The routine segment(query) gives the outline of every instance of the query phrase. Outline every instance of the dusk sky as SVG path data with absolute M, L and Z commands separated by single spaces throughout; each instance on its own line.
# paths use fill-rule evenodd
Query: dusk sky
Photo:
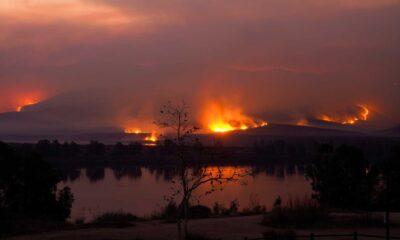
M 244 113 L 269 122 L 296 123 L 302 119 L 323 115 L 333 116 L 346 112 L 351 112 L 361 104 L 371 110 L 371 126 L 378 128 L 390 127 L 400 124 L 400 0 L 185 0 L 0 0 L 0 112 L 12 112 L 22 105 L 41 102 L 31 109 L 50 118 L 58 117 L 75 127 L 88 126 L 99 127 L 104 126 L 123 127 L 136 121 L 150 122 L 158 107 L 167 100 L 185 99 L 190 104 L 194 116 L 199 120 L 206 105 L 212 102 L 241 109 Z

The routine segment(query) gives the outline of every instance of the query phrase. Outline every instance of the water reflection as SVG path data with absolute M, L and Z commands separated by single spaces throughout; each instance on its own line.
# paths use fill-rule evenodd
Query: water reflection
M 178 170 L 176 166 L 151 166 L 120 165 L 107 167 L 74 168 L 70 167 L 62 169 L 64 176 L 63 186 L 67 185 L 71 187 L 75 196 L 75 200 L 72 211 L 72 219 L 81 218 L 89 219 L 103 212 L 121 210 L 128 211 L 141 216 L 148 216 L 160 209 L 166 204 L 164 197 L 172 195 L 171 182 L 177 176 Z M 304 176 L 304 167 L 297 165 L 271 165 L 240 166 L 242 167 L 228 166 L 221 168 L 228 172 L 232 168 L 253 173 L 240 181 L 227 184 L 222 191 L 205 196 L 202 194 L 207 191 L 209 186 L 202 186 L 197 193 L 196 203 L 212 206 L 216 202 L 226 206 L 235 199 L 239 202 L 240 208 L 248 207 L 255 198 L 269 209 L 279 195 L 284 199 L 302 197 L 312 194 L 310 185 Z
M 148 170 L 151 175 L 158 181 L 162 180 L 168 182 L 172 181 L 178 175 L 178 168 L 175 166 L 145 166 L 147 167 L 130 165 L 116 165 L 118 166 L 102 167 L 90 167 L 86 168 L 76 167 L 61 168 L 63 182 L 72 182 L 79 181 L 84 175 L 89 181 L 94 183 L 105 179 L 105 170 L 108 169 L 112 171 L 114 177 L 118 180 L 126 177 L 130 179 L 140 179 L 143 174 L 143 169 Z M 257 176 L 263 174 L 275 177 L 279 179 L 283 179 L 287 176 L 300 175 L 304 175 L 304 165 L 280 165 L 272 164 L 270 165 L 259 165 L 234 167 L 240 169 L 245 169 L 252 174 L 250 175 Z M 226 166 L 222 169 L 232 168 L 234 166 Z M 197 170 L 193 168 L 192 171 Z

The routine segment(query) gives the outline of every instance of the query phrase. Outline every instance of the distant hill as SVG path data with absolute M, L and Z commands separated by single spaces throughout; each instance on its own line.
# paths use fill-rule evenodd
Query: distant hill
M 320 128 L 316 127 L 300 126 L 295 125 L 275 124 L 270 124 L 266 126 L 258 128 L 249 129 L 245 131 L 237 131 L 233 133 L 236 134 L 256 135 L 277 136 L 352 136 L 363 135 L 363 133 L 352 131 L 339 130 L 335 129 Z
M 392 136 L 399 136 L 400 138 L 400 125 L 396 126 L 392 128 L 387 129 L 379 132 L 380 134 Z
M 359 132 L 328 129 L 313 127 L 291 125 L 279 124 L 270 124 L 267 126 L 245 130 L 241 130 L 225 133 L 205 134 L 199 137 L 200 140 L 206 144 L 214 144 L 217 140 L 228 146 L 252 146 L 255 141 L 264 140 L 273 140 L 294 138 L 292 139 L 309 138 L 321 139 L 332 138 L 349 138 L 353 137 L 357 138 L 369 135 Z
M 23 107 L 21 112 L 10 112 L 0 113 L 0 135 L 21 134 L 29 135 L 46 134 L 68 134 L 72 132 L 80 133 L 89 131 L 93 133 L 104 132 L 104 129 L 115 129 L 111 132 L 119 132 L 115 128 L 113 122 L 112 115 L 114 108 L 107 105 L 105 99 L 98 99 L 82 92 L 59 95 L 34 105 Z

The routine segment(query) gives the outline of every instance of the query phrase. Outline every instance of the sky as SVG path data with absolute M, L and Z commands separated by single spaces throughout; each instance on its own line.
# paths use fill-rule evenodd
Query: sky
M 400 0 L 163 0 L 0 0 L 0 112 L 16 111 L 18 106 L 41 102 L 33 109 L 49 119 L 56 118 L 68 127 L 87 127 L 145 125 L 150 122 L 161 105 L 168 100 L 184 100 L 189 103 L 194 118 L 199 119 L 211 101 L 225 106 L 237 108 L 249 115 L 272 122 L 295 123 L 302 119 L 323 114 L 331 116 L 351 111 L 358 105 L 367 106 L 373 114 L 373 127 L 389 127 L 400 123 Z

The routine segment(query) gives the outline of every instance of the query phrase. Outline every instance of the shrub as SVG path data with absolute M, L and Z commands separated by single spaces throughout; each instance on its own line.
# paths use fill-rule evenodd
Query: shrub
M 231 201 L 229 209 L 228 208 L 229 214 L 237 214 L 239 210 L 239 204 L 237 199 L 236 199 L 232 201 Z
M 167 221 L 168 222 L 175 222 L 178 212 L 178 208 L 175 202 L 171 201 L 163 208 L 159 211 L 154 212 L 151 217 L 153 219 L 163 219 Z
M 88 226 L 102 227 L 111 228 L 121 228 L 134 226 L 133 222 L 138 220 L 138 217 L 129 213 L 127 213 L 120 211 L 122 212 L 108 212 L 100 215 L 95 218 Z
M 285 206 L 281 207 L 275 207 L 272 211 L 265 215 L 263 219 L 262 224 L 271 226 L 282 227 L 305 227 L 314 226 L 323 223 L 327 223 L 331 222 L 331 218 L 328 212 L 321 208 L 318 203 L 310 199 L 304 199 L 302 200 L 290 200 Z
M 213 206 L 213 210 L 212 210 L 214 215 L 218 216 L 219 215 L 224 211 L 224 209 L 223 205 L 217 202 L 215 202 Z
M 189 218 L 206 218 L 210 217 L 211 213 L 211 209 L 205 206 L 201 205 L 195 205 L 190 207 L 188 212 Z
M 265 205 L 261 205 L 259 201 L 258 196 L 256 195 L 251 194 L 249 198 L 250 198 L 250 200 L 249 207 L 242 210 L 242 214 L 246 215 L 257 214 L 265 213 L 266 211 L 266 207 Z
M 73 202 L 73 196 L 68 186 L 57 192 L 57 185 L 61 180 L 59 173 L 47 162 L 42 159 L 38 154 L 32 154 L 22 155 L 16 152 L 8 145 L 0 142 L 0 234 L 14 234 L 45 229 L 62 225 L 69 216 L 71 207 Z

